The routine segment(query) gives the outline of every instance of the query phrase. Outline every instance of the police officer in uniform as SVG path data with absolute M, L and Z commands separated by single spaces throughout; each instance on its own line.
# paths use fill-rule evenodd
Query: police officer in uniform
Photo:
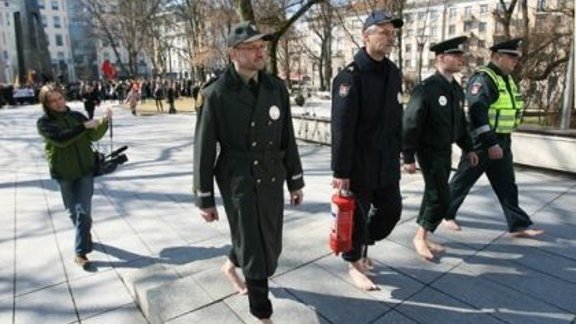
M 531 228 L 532 222 L 526 212 L 518 206 L 518 190 L 515 181 L 515 177 L 511 147 L 511 134 L 520 123 L 524 107 L 524 103 L 518 87 L 510 74 L 514 69 L 522 54 L 521 48 L 523 40 L 518 38 L 499 43 L 489 48 L 492 52 L 490 61 L 488 65 L 480 68 L 469 80 L 466 96 L 469 104 L 469 117 L 476 150 L 479 157 L 478 167 L 471 167 L 466 160 L 462 159 L 455 174 L 450 181 L 450 191 L 451 203 L 445 218 L 452 229 L 460 229 L 455 220 L 457 211 L 471 188 L 482 174 L 486 173 L 491 185 L 499 200 L 507 221 L 509 233 L 517 237 L 533 237 L 539 235 L 544 231 Z
M 478 161 L 478 156 L 473 152 L 472 140 L 466 128 L 466 120 L 463 106 L 465 97 L 461 85 L 454 79 L 453 74 L 460 72 L 464 66 L 463 51 L 463 44 L 467 41 L 467 37 L 463 36 L 443 41 L 429 48 L 436 54 L 436 73 L 425 80 L 415 88 L 404 114 L 403 133 L 403 147 L 404 169 L 409 173 L 416 173 L 415 155 L 417 156 L 425 184 L 425 188 L 417 222 L 419 227 L 413 241 L 417 253 L 427 260 L 431 260 L 435 253 L 443 251 L 444 247 L 428 239 L 428 234 L 434 231 L 441 222 L 448 208 L 450 202 L 448 182 L 451 170 L 451 161 L 452 145 L 455 141 L 464 153 L 469 164 L 474 167 Z
M 368 16 L 363 24 L 362 35 L 365 46 L 355 54 L 354 61 L 343 69 L 334 79 L 332 89 L 332 102 L 331 115 L 333 188 L 339 191 L 351 190 L 357 199 L 352 238 L 353 244 L 352 250 L 343 254 L 343 259 L 349 263 L 349 273 L 355 285 L 361 289 L 372 290 L 378 288 L 367 275 L 373 264 L 367 256 L 367 246 L 387 237 L 391 232 L 400 218 L 402 208 L 399 184 L 400 172 L 401 130 L 402 126 L 401 81 L 399 70 L 395 64 L 387 58 L 395 46 L 396 30 L 403 26 L 403 21 L 386 11 L 375 11 Z
M 213 181 L 215 177 L 221 194 L 230 227 L 232 246 L 228 259 L 222 269 L 239 292 L 248 294 L 251 313 L 264 323 L 270 323 L 272 308 L 268 295 L 268 278 L 275 272 L 282 247 L 282 235 L 284 196 L 283 186 L 286 181 L 292 204 L 297 205 L 303 201 L 303 173 L 294 134 L 287 90 L 282 80 L 263 72 L 266 62 L 266 42 L 273 36 L 260 33 L 250 22 L 243 22 L 233 26 L 227 40 L 231 64 L 218 78 L 201 90 L 198 101 L 203 103 L 197 119 L 194 153 L 194 186 L 197 205 L 204 219 L 209 222 L 219 219 L 215 204 Z M 245 278 L 245 284 L 236 273 L 236 266 L 241 268 Z

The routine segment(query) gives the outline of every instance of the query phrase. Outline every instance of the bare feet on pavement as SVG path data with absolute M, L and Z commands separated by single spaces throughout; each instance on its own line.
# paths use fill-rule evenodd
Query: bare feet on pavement
M 260 319 L 261 323 L 266 324 L 273 324 L 273 323 L 271 319 Z
M 360 289 L 367 291 L 378 290 L 378 287 L 366 276 L 365 272 L 365 268 L 363 264 L 363 259 L 355 262 L 350 262 L 349 274 L 355 286 Z
M 231 283 L 235 290 L 240 294 L 245 295 L 247 292 L 247 288 L 245 284 L 241 279 L 237 273 L 234 265 L 228 258 L 221 268 L 222 271 L 226 276 Z
M 446 249 L 444 246 L 438 243 L 436 243 L 428 239 L 426 243 L 430 251 L 434 254 L 441 253 L 445 251 Z
M 434 257 L 434 256 L 427 243 L 428 243 L 425 239 L 415 238 L 413 240 L 413 244 L 415 248 L 417 253 L 426 260 L 431 261 Z
M 526 229 L 518 231 L 509 233 L 512 237 L 521 238 L 533 238 L 540 235 L 544 233 L 544 230 L 538 229 Z
M 361 258 L 364 271 L 362 272 L 366 272 L 374 269 L 374 264 L 372 260 L 368 257 Z
M 446 228 L 453 231 L 460 231 L 461 229 L 461 227 L 455 220 L 451 219 L 443 219 L 441 224 Z

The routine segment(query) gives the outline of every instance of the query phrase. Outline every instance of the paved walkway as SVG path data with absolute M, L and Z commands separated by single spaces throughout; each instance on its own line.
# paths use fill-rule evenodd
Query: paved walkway
M 448 250 L 436 263 L 425 262 L 416 255 L 410 243 L 423 187 L 421 175 L 404 175 L 402 182 L 404 209 L 402 220 L 391 236 L 370 251 L 377 264 L 374 277 L 381 290 L 367 293 L 353 288 L 346 275 L 346 264 L 328 252 L 327 239 L 330 221 L 328 201 L 330 193 L 329 148 L 304 144 L 300 148 L 306 172 L 305 204 L 297 209 L 288 208 L 286 213 L 284 249 L 277 274 L 272 281 L 276 323 L 576 323 L 576 178 L 523 169 L 517 173 L 522 205 L 538 225 L 547 231 L 541 240 L 511 239 L 506 235 L 502 212 L 486 180 L 482 178 L 462 207 L 460 217 L 465 230 L 455 233 L 440 229 L 435 237 L 448 246 Z M 49 179 L 41 141 L 35 131 L 35 120 L 41 114 L 38 106 L 0 109 L 0 218 L 0 323 L 148 323 L 131 293 L 127 278 L 152 265 L 163 265 L 183 274 L 199 264 L 215 264 L 209 270 L 214 271 L 229 247 L 227 221 L 208 224 L 201 221 L 192 203 L 191 180 L 194 114 L 133 117 L 125 110 L 115 109 L 115 146 L 129 145 L 129 162 L 117 172 L 97 179 L 93 204 L 94 232 L 97 250 L 89 256 L 95 261 L 93 271 L 85 272 L 73 264 L 73 230 L 64 212 L 57 185 Z M 247 311 L 246 297 L 230 294 L 170 318 L 172 323 L 254 323 Z M 108 137 L 100 145 L 108 148 Z

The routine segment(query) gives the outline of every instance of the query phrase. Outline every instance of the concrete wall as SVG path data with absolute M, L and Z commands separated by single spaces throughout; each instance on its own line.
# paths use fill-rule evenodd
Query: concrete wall
M 518 132 L 513 134 L 513 148 L 514 160 L 516 164 L 553 170 L 568 172 L 576 174 L 576 138 L 551 135 Z M 297 139 L 328 145 L 330 145 L 331 136 L 330 129 L 330 121 L 328 118 L 294 115 L 294 128 Z M 459 148 L 455 146 L 453 157 L 454 162 L 452 166 L 456 167 L 460 152 Z

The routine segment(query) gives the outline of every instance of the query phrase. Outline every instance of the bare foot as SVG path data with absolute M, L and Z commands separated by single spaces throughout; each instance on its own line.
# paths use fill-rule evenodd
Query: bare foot
M 247 292 L 247 288 L 245 284 L 238 275 L 234 265 L 228 258 L 221 268 L 222 271 L 226 276 L 231 283 L 235 290 L 240 294 L 245 295 Z
M 272 319 L 260 319 L 261 323 L 266 324 L 272 324 L 274 323 L 270 320 Z
M 351 262 L 350 265 L 349 274 L 353 282 L 356 287 L 363 290 L 368 291 L 378 290 L 378 287 L 367 277 L 363 271 L 364 267 L 361 265 L 362 261 L 360 260 L 355 262 Z
M 544 230 L 538 229 L 526 229 L 518 231 L 509 233 L 512 237 L 521 238 L 533 238 L 540 235 L 544 233 Z
M 413 244 L 415 248 L 417 253 L 427 261 L 431 261 L 434 257 L 433 253 L 431 252 L 429 247 L 427 243 L 427 240 L 418 238 L 414 238 L 413 240 Z
M 441 224 L 446 228 L 453 231 L 460 231 L 461 229 L 461 227 L 455 220 L 451 219 L 443 219 L 442 223 Z
M 368 257 L 364 257 L 363 259 L 362 257 L 362 264 L 365 271 L 363 272 L 369 271 L 374 269 L 374 264 L 372 260 Z
M 429 249 L 433 254 L 440 253 L 444 252 L 446 249 L 442 244 L 436 243 L 430 240 L 427 240 L 426 245 L 427 245 Z

